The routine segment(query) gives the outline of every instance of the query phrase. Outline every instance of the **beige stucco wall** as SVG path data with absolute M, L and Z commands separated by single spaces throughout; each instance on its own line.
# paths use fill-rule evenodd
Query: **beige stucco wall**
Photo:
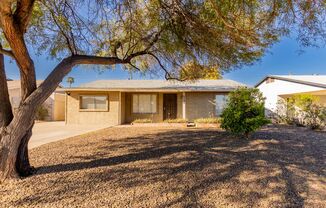
M 215 115 L 215 95 L 218 93 L 208 93 L 202 92 L 204 93 L 186 93 L 186 117 L 189 121 L 193 121 L 194 119 L 199 118 L 214 117 Z
M 10 101 L 12 105 L 13 109 L 18 108 L 21 98 L 21 90 L 18 88 L 14 89 L 10 89 L 8 90 L 9 94 Z
M 197 118 L 215 117 L 215 96 L 218 94 L 224 94 L 226 93 L 210 92 L 191 93 L 187 92 L 189 93 L 185 93 L 186 97 L 186 120 L 192 121 Z M 132 113 L 132 93 L 126 93 L 125 100 L 126 98 L 125 107 L 125 123 L 129 123 L 137 119 L 150 119 L 154 122 L 163 122 L 163 93 L 156 93 L 158 96 L 158 100 L 157 104 L 158 108 L 158 112 L 155 114 L 136 114 Z M 183 93 L 177 93 L 177 118 L 183 118 L 182 112 L 183 105 L 182 100 Z
M 130 123 L 135 120 L 138 119 L 150 119 L 154 122 L 162 122 L 163 120 L 163 94 L 168 94 L 166 93 L 154 93 L 155 94 L 157 94 L 157 113 L 151 114 L 146 114 L 132 113 L 132 94 L 134 93 L 125 93 L 125 123 Z M 177 118 L 182 118 L 182 93 L 174 93 L 172 94 L 177 94 Z M 153 93 L 148 93 L 144 93 L 147 94 L 153 94 Z
M 119 96 L 119 92 L 71 92 L 67 96 L 67 101 L 66 120 L 67 124 L 89 124 L 110 125 L 119 125 L 119 111 L 120 107 Z M 90 111 L 80 110 L 80 103 L 79 96 L 81 95 L 108 95 L 109 110 L 105 111 Z
M 66 122 L 69 124 L 102 124 L 115 125 L 123 123 L 130 123 L 137 119 L 150 119 L 154 122 L 163 122 L 163 93 L 155 93 L 157 96 L 157 113 L 151 114 L 146 114 L 132 113 L 132 93 L 118 92 L 70 92 L 70 95 L 67 95 L 67 99 Z M 186 116 L 187 120 L 192 121 L 197 118 L 215 117 L 215 96 L 218 94 L 224 94 L 226 93 L 210 92 L 191 93 L 187 92 L 186 94 Z M 79 110 L 80 101 L 79 100 L 80 95 L 109 95 L 109 110 L 104 112 L 102 111 L 89 111 Z M 182 118 L 183 108 L 182 110 L 183 105 L 182 101 L 183 97 L 183 93 L 177 93 L 177 118 Z M 148 95 L 152 93 L 144 93 Z
M 56 121 L 64 121 L 65 119 L 65 94 L 63 94 L 55 93 L 54 96 L 53 116 L 53 120 Z
M 60 94 L 55 92 L 50 95 L 42 105 L 48 110 L 48 116 L 44 119 L 47 121 L 64 121 L 65 119 L 65 96 L 64 94 Z M 17 109 L 20 103 L 21 99 L 21 92 L 20 88 L 16 88 L 12 89 L 9 89 L 9 93 L 10 101 L 14 110 Z

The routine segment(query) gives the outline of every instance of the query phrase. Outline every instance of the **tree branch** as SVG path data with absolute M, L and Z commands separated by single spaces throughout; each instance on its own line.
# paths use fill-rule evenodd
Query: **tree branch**
M 0 54 L 0 104 L 0 129 L 3 127 L 8 126 L 11 121 L 13 117 L 12 107 L 10 101 L 8 90 L 7 80 L 6 78 L 5 69 L 4 58 L 3 54 Z M 2 48 L 1 43 L 0 45 L 0 51 Z M 1 137 L 0 139 L 1 141 Z
M 71 54 L 74 55 L 78 52 L 75 50 L 74 49 L 73 45 L 72 45 L 69 37 L 65 32 L 64 30 L 59 23 L 56 18 L 57 14 L 54 13 L 54 11 L 52 11 L 50 7 L 45 3 L 46 4 L 42 4 L 46 7 L 47 7 L 55 24 L 58 28 L 61 34 L 65 39 L 66 40 L 66 44 Z M 53 6 L 57 8 L 55 4 L 55 2 Z M 72 36 L 71 38 L 73 38 Z
M 20 70 L 21 80 L 21 96 L 24 101 L 36 88 L 36 80 L 35 69 L 33 61 L 30 56 L 24 38 L 24 26 L 22 21 L 18 21 L 15 17 L 11 12 L 11 7 L 10 9 L 11 4 L 3 5 L 5 4 L 0 4 L 0 21 L 2 26 L 2 30 L 5 37 L 10 47 L 15 58 L 17 64 Z M 21 9 L 25 11 L 26 7 L 26 3 L 31 2 L 28 0 L 21 0 L 19 4 Z M 26 15 L 22 18 L 28 18 L 25 13 L 21 15 Z M 28 19 L 23 20 L 28 22 Z
M 14 18 L 18 23 L 22 33 L 25 33 L 30 19 L 32 13 L 33 7 L 35 0 L 20 0 L 18 1 L 17 2 L 17 6 L 16 10 L 14 14 Z
M 186 81 L 188 79 L 184 78 L 186 79 L 182 79 L 177 77 L 172 76 L 171 74 L 165 67 L 161 62 L 159 58 L 154 54 L 150 52 L 149 52 L 146 54 L 150 55 L 156 59 L 156 60 L 161 68 L 162 68 L 165 73 L 165 79 L 168 80 Z
M 151 52 L 145 50 L 143 51 L 136 52 L 132 54 L 131 54 L 124 59 L 123 59 L 125 63 L 130 63 L 130 61 L 134 58 L 138 56 L 150 54 Z
M 129 63 L 130 66 L 134 68 L 138 71 L 141 72 L 141 69 L 135 65 L 131 63 Z
M 129 63 L 125 60 L 120 59 L 116 57 L 103 57 L 83 55 L 73 55 L 62 60 L 54 69 L 46 79 L 26 100 L 23 104 L 31 104 L 37 106 L 41 104 L 50 96 L 52 92 L 54 92 L 57 87 L 66 75 L 71 71 L 74 66 L 79 65 L 86 65 L 90 64 L 105 65 L 125 64 Z
M 0 54 L 6 55 L 14 59 L 15 59 L 13 52 L 11 50 L 7 50 L 0 47 Z
M 73 55 L 62 60 L 54 69 L 41 85 L 27 98 L 23 104 L 33 104 L 35 107 L 41 104 L 50 96 L 52 92 L 54 92 L 57 87 L 66 75 L 71 71 L 74 66 L 79 65 L 105 65 L 128 64 L 132 64 L 131 61 L 135 57 L 143 55 L 151 54 L 150 52 L 144 51 L 140 51 L 130 55 L 125 59 L 120 59 L 117 57 L 104 57 L 84 55 Z M 172 79 L 172 76 L 169 78 Z

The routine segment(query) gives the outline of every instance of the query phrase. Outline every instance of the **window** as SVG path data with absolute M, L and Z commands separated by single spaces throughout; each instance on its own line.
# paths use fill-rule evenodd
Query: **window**
M 220 116 L 226 105 L 227 101 L 227 95 L 216 95 L 215 100 L 215 106 L 216 112 L 216 116 Z
M 80 96 L 80 109 L 85 110 L 108 110 L 108 97 L 103 95 L 104 96 L 98 96 L 88 95 L 86 96 Z
M 157 111 L 157 95 L 155 94 L 133 94 L 132 101 L 132 105 L 133 113 L 156 113 Z

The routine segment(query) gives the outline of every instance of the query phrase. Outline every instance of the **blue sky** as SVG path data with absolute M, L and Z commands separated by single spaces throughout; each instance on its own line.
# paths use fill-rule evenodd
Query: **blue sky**
M 252 86 L 265 76 L 271 74 L 285 75 L 292 74 L 300 75 L 303 74 L 322 74 L 326 75 L 326 48 L 304 48 L 304 52 L 300 54 L 300 46 L 296 41 L 289 38 L 284 38 L 283 40 L 273 46 L 267 54 L 259 61 L 250 66 L 246 66 L 242 68 L 223 74 L 224 79 L 232 79 L 246 84 Z M 69 75 L 75 78 L 75 82 L 72 86 L 77 86 L 82 83 L 100 79 L 128 79 L 129 75 L 128 72 L 121 70 L 119 66 L 114 70 L 107 70 L 100 72 L 98 70 L 94 70 L 90 67 L 75 67 Z M 55 60 L 47 59 L 45 54 L 38 56 L 33 56 L 34 62 L 36 67 L 37 79 L 45 79 L 47 76 L 58 62 Z M 19 79 L 19 73 L 15 63 L 7 59 L 6 64 L 7 77 L 13 79 Z M 134 73 L 133 78 L 136 79 L 146 79 Z M 65 87 L 67 84 L 64 79 L 63 84 Z M 152 78 L 148 76 L 145 78 Z M 153 77 L 157 79 L 159 77 Z

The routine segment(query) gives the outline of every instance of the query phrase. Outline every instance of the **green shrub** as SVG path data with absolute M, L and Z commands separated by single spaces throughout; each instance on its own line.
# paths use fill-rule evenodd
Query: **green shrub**
M 297 106 L 295 104 L 295 99 L 291 98 L 287 98 L 287 99 L 280 98 L 277 103 L 277 106 L 275 114 L 273 118 L 274 122 L 284 124 L 300 126 L 304 126 L 303 124 L 303 120 L 302 116 L 300 116 L 301 113 Z
M 163 121 L 166 123 L 185 123 L 189 122 L 185 119 L 179 118 L 175 119 L 169 119 Z
M 45 105 L 42 105 L 38 107 L 36 111 L 35 119 L 38 120 L 45 120 L 47 116 L 48 118 L 49 114 L 48 110 Z
M 271 121 L 265 118 L 264 111 L 264 99 L 261 92 L 260 93 L 258 89 L 241 87 L 234 91 L 230 93 L 226 107 L 223 111 L 221 117 L 221 127 L 227 130 L 237 134 L 241 134 L 248 138 L 250 133 L 255 131 Z
M 132 122 L 133 123 L 152 123 L 152 120 L 150 119 L 137 119 Z
M 321 129 L 325 127 L 326 113 L 326 107 L 318 103 L 319 98 L 317 96 L 306 94 L 300 94 L 294 96 L 290 98 L 297 108 L 297 120 L 299 120 L 301 125 L 310 127 L 312 129 Z
M 304 112 L 304 121 L 307 126 L 314 130 L 317 129 L 323 129 L 326 125 L 326 107 L 319 104 L 313 103 L 306 105 L 307 108 Z
M 202 118 L 196 119 L 195 118 L 194 123 L 200 123 L 215 124 L 220 123 L 221 119 L 217 117 L 210 117 L 206 118 Z

